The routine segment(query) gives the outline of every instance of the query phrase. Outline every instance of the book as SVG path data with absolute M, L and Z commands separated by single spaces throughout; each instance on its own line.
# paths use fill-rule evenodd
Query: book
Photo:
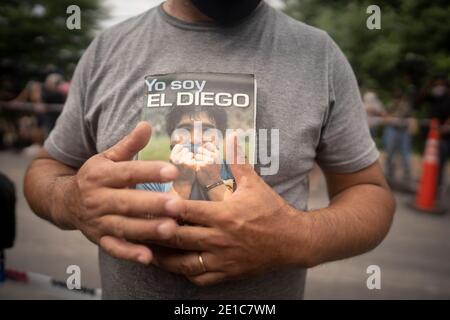
M 160 160 L 172 162 L 180 170 L 176 181 L 165 183 L 148 182 L 138 185 L 136 188 L 156 192 L 173 192 L 186 199 L 218 201 L 226 199 L 235 189 L 236 185 L 230 165 L 246 163 L 251 165 L 255 164 L 256 100 L 256 80 L 253 74 L 217 73 L 176 73 L 145 76 L 145 96 L 141 119 L 149 122 L 152 127 L 152 136 L 148 144 L 138 154 L 138 160 Z

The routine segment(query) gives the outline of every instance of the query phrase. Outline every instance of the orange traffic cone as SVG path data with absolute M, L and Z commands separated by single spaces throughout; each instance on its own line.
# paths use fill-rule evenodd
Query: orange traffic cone
M 426 144 L 422 165 L 422 174 L 419 187 L 417 191 L 414 207 L 419 210 L 429 212 L 434 212 L 441 211 L 436 207 L 439 164 L 439 130 L 438 132 L 439 123 L 437 119 L 432 119 L 431 122 Z

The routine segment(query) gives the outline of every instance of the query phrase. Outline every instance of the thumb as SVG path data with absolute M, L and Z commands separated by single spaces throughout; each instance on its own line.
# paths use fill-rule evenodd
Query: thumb
M 226 158 L 231 170 L 233 176 L 238 187 L 242 182 L 258 175 L 250 164 L 245 154 L 244 146 L 240 145 L 238 137 L 236 133 L 231 134 L 233 135 L 227 136 L 226 147 L 227 151 Z
M 139 122 L 132 132 L 126 136 L 116 144 L 104 152 L 103 151 L 103 155 L 107 158 L 113 161 L 124 161 L 131 160 L 133 156 L 146 146 L 150 138 L 151 134 L 151 127 L 149 123 L 145 122 Z

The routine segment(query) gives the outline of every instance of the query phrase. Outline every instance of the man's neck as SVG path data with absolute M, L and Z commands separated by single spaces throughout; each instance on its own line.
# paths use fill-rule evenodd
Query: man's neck
M 194 6 L 190 0 L 166 0 L 163 4 L 163 8 L 166 13 L 180 20 L 188 22 L 210 22 L 213 20 L 202 13 Z

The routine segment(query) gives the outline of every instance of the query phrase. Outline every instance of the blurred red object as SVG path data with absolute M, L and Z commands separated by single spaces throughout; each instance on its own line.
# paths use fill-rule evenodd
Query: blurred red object
M 432 212 L 436 210 L 437 187 L 439 167 L 439 121 L 436 119 L 432 119 L 431 122 L 425 149 L 422 166 L 422 174 L 420 184 L 416 196 L 415 207 L 420 210 L 425 211 Z

